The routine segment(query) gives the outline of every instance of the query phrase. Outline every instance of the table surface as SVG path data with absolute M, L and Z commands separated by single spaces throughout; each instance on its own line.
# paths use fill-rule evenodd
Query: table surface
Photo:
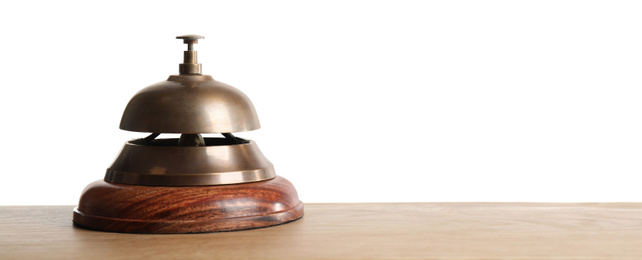
M 304 218 L 285 225 L 253 230 L 204 234 L 150 235 L 111 233 L 87 230 L 72 226 L 72 206 L 0 206 L 0 259 L 391 259 L 642 259 L 642 203 L 380 203 L 349 204 L 306 204 Z

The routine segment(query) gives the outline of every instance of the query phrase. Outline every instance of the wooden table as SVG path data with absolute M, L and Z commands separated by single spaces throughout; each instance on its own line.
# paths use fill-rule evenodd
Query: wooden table
M 0 207 L 0 259 L 642 259 L 642 203 L 584 203 L 576 204 L 530 203 L 378 203 L 374 204 L 305 204 L 305 215 L 301 220 L 284 225 L 268 228 L 233 232 L 177 235 L 144 235 L 97 232 L 74 227 L 71 222 L 72 206 Z

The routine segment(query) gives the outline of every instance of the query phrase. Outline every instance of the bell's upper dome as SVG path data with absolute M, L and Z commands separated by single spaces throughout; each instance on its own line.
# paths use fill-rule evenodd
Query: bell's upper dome
M 204 36 L 194 35 L 184 35 L 176 37 L 188 45 L 188 50 L 184 52 L 184 62 L 179 65 L 180 75 L 172 75 L 168 79 L 145 88 L 140 91 L 130 100 L 121 119 L 120 128 L 124 130 L 155 133 L 178 133 L 189 134 L 212 133 L 227 133 L 248 131 L 260 128 L 259 122 L 254 106 L 246 95 L 234 87 L 214 80 L 208 75 L 201 75 L 201 65 L 197 60 L 197 53 L 192 47 Z
M 255 130 L 261 127 L 254 106 L 247 96 L 236 88 L 214 80 L 208 75 L 172 75 L 167 80 L 152 85 L 141 90 L 129 101 L 121 120 L 120 129 L 139 132 L 162 133 L 228 133 Z

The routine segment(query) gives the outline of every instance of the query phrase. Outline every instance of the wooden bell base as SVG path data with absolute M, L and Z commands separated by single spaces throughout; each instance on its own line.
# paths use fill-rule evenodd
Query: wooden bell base
M 242 230 L 278 225 L 299 219 L 303 214 L 303 203 L 299 201 L 297 193 L 293 185 L 283 177 L 278 176 L 270 180 L 240 184 L 209 186 L 172 187 L 126 185 L 110 183 L 101 180 L 89 184 L 83 192 L 78 207 L 74 209 L 73 221 L 76 225 L 94 230 L 130 233 L 194 233 Z

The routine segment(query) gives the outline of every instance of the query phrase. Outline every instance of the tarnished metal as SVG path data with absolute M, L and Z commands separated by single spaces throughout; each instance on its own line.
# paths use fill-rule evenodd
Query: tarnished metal
M 184 35 L 176 37 L 188 44 L 188 49 L 185 53 L 180 75 L 172 75 L 166 81 L 162 81 L 145 88 L 138 92 L 129 102 L 123 114 L 120 125 L 120 129 L 132 131 L 155 133 L 184 133 L 188 134 L 207 133 L 225 133 L 249 131 L 259 129 L 260 125 L 254 106 L 247 96 L 236 88 L 214 80 L 210 75 L 201 75 L 200 66 L 197 62 L 196 53 L 191 46 L 205 37 L 196 35 Z
M 183 42 L 188 45 L 188 50 L 184 52 L 184 62 L 179 65 L 179 71 L 181 75 L 200 75 L 202 72 L 202 66 L 197 60 L 197 52 L 193 50 L 193 44 L 198 43 L 198 39 L 204 39 L 204 36 L 194 35 L 185 35 L 181 36 L 177 36 L 176 39 L 183 39 Z
M 206 145 L 205 142 L 204 138 L 199 134 L 182 134 L 179 139 L 178 144 L 178 146 L 202 146 Z
M 276 176 L 273 166 L 261 152 L 255 142 L 244 140 L 244 143 L 230 145 L 228 140 L 223 138 L 205 138 L 206 146 L 178 146 L 178 139 L 157 139 L 148 144 L 142 139 L 127 142 L 115 161 L 107 170 L 104 181 L 115 183 L 136 185 L 161 186 L 186 186 L 219 185 L 252 182 L 271 179 Z
M 166 80 L 144 88 L 132 97 L 123 114 L 120 125 L 123 130 L 153 133 L 147 137 L 127 142 L 112 166 L 107 170 L 105 181 L 115 183 L 137 185 L 166 186 L 186 186 L 219 185 L 261 181 L 276 177 L 272 164 L 263 155 L 254 142 L 236 137 L 230 133 L 254 130 L 261 127 L 253 104 L 245 94 L 233 87 L 214 80 L 210 75 L 202 75 L 193 46 L 203 36 L 193 35 L 178 36 L 189 46 L 185 52 L 184 61 L 180 68 L 180 75 L 172 75 Z M 161 133 L 181 133 L 180 139 L 156 139 Z M 226 138 L 203 138 L 200 133 L 221 133 Z
M 175 75 L 169 77 L 167 81 L 163 81 L 150 86 L 138 92 L 129 102 L 123 114 L 120 125 L 120 129 L 132 131 L 155 133 L 221 133 L 240 132 L 260 129 L 260 124 L 254 106 L 248 97 L 236 88 L 214 80 L 208 75 Z

